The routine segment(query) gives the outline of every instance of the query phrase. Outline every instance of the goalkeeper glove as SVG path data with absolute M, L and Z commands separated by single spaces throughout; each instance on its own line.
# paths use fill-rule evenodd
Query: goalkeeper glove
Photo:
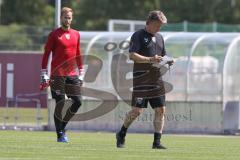
M 47 88 L 50 84 L 50 79 L 48 75 L 47 74 L 47 69 L 43 69 L 41 70 L 40 79 L 40 90 L 43 90 Z
M 79 69 L 79 74 L 78 78 L 80 82 L 81 86 L 82 85 L 84 77 L 84 69 Z

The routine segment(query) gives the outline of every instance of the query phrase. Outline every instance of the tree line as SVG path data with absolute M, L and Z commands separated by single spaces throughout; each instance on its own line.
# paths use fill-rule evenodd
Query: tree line
M 107 30 L 108 20 L 111 19 L 140 20 L 146 20 L 147 15 L 150 10 L 162 10 L 168 18 L 168 23 L 177 23 L 185 21 L 201 23 L 208 23 L 215 22 L 229 24 L 238 24 L 240 20 L 240 0 L 62 0 L 62 6 L 72 7 L 74 11 L 73 29 L 74 28 L 81 31 L 102 31 Z M 47 37 L 50 31 L 54 28 L 55 10 L 55 0 L 0 0 L 0 50 L 42 50 Z
M 109 19 L 145 20 L 148 12 L 151 10 L 160 9 L 166 14 L 169 23 L 175 23 L 184 21 L 197 22 L 199 23 L 214 22 L 229 24 L 238 24 L 240 20 L 240 0 L 62 0 L 62 6 L 67 6 L 73 8 L 74 12 L 74 16 L 73 27 L 80 30 L 107 30 L 107 23 Z M 1 25 L 8 25 L 13 24 L 50 27 L 54 27 L 54 14 L 55 0 L 2 0 L 1 9 L 1 15 L 0 19 Z

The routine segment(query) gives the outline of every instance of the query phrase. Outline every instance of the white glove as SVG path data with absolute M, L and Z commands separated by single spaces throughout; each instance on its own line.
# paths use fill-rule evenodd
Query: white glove
M 40 90 L 43 90 L 49 86 L 50 80 L 49 76 L 47 74 L 47 69 L 43 69 L 41 70 L 40 79 Z
M 48 75 L 47 74 L 47 69 L 43 69 L 41 70 L 40 81 L 41 85 L 42 83 L 46 83 L 49 82 L 50 79 Z
M 84 76 L 85 72 L 84 74 L 84 69 L 79 69 L 79 74 L 78 79 L 82 82 L 83 82 Z

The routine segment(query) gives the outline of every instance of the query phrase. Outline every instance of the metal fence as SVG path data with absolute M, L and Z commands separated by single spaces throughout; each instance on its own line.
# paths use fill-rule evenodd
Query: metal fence
M 184 32 L 239 32 L 240 30 L 240 25 L 238 24 L 224 24 L 215 22 L 209 23 L 196 23 L 185 21 L 178 23 L 169 23 L 162 27 L 161 30 L 163 31 L 172 32 L 174 31 L 179 32 L 183 31 Z M 124 20 L 111 19 L 108 23 L 108 30 L 111 31 L 135 31 L 139 29 L 144 27 L 146 22 L 144 21 Z
M 48 27 L 26 26 L 19 25 L 13 24 L 8 26 L 0 25 L 0 50 L 29 51 L 42 51 L 46 40 L 50 31 L 54 28 Z M 223 24 L 215 22 L 211 23 L 194 23 L 185 21 L 180 23 L 168 23 L 167 25 L 163 26 L 161 30 L 165 32 L 240 32 L 240 24 Z M 139 29 L 144 28 L 145 24 L 145 21 L 123 20 L 116 20 L 112 19 L 114 20 L 109 20 L 108 25 L 108 31 L 123 31 L 130 32 L 135 31 Z
M 1 126 L 1 129 L 12 129 L 16 130 L 21 129 L 27 128 L 25 129 L 43 130 L 44 126 L 48 125 L 47 124 L 47 116 L 48 118 L 47 112 L 47 108 L 42 108 L 42 104 L 40 100 L 36 96 L 46 95 L 46 93 L 30 93 L 26 94 L 18 94 L 13 98 L 7 98 L 5 106 L 0 108 L 2 115 L 2 121 L 0 122 Z M 25 103 L 31 103 L 32 105 L 30 108 L 26 108 L 23 104 L 27 104 Z

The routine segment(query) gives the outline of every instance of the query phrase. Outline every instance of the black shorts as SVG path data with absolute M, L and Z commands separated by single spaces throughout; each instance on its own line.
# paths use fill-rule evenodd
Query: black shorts
M 133 93 L 132 100 L 132 106 L 140 108 L 147 108 L 148 102 L 149 102 L 152 108 L 162 107 L 166 106 L 165 99 L 165 95 L 163 95 L 156 97 L 149 98 L 143 97 L 135 97 Z
M 132 98 L 132 106 L 142 108 L 147 108 L 148 102 L 149 102 L 152 108 L 161 107 L 166 106 L 165 99 L 165 89 L 163 81 L 161 79 L 156 82 L 157 83 L 148 84 L 144 84 L 136 85 L 136 82 L 133 87 Z
M 147 108 L 148 102 L 149 102 L 152 108 L 161 107 L 165 106 L 165 92 L 166 94 L 164 82 L 162 79 L 162 74 L 158 68 L 146 65 L 140 64 L 135 64 L 133 74 L 133 83 L 132 102 L 132 106 L 142 108 Z
M 65 94 L 66 94 L 68 98 L 74 97 L 78 96 L 77 97 L 81 98 L 81 82 L 78 78 L 78 76 L 53 76 L 55 77 L 51 77 L 52 82 L 51 82 L 50 86 L 51 90 L 52 98 L 57 98 L 59 96 L 65 96 Z

